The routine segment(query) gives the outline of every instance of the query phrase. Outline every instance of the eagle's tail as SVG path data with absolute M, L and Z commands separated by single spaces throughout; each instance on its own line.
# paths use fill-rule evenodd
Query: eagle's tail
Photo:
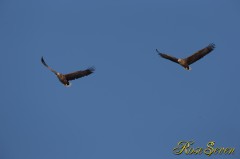
M 71 87 L 72 83 L 69 82 L 69 85 L 63 85 L 66 87 Z
M 189 66 L 185 66 L 187 67 L 183 67 L 187 70 L 190 71 L 191 69 L 191 67 Z

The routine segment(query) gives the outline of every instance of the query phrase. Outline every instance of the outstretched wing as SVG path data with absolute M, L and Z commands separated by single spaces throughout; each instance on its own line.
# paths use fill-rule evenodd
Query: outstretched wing
M 215 44 L 211 43 L 213 44 L 210 44 L 206 47 L 198 51 L 192 55 L 186 58 L 185 60 L 186 60 L 189 66 L 191 64 L 202 58 L 209 53 L 214 50 L 215 46 Z
M 67 80 L 74 80 L 82 77 L 87 76 L 91 74 L 96 70 L 94 69 L 96 68 L 92 67 L 87 69 L 86 70 L 73 72 L 73 73 L 66 74 L 63 76 L 65 76 Z
M 156 50 L 160 56 L 164 58 L 172 61 L 178 63 L 178 58 L 165 54 L 161 53 L 156 49 Z
M 51 71 L 56 74 L 57 74 L 57 72 L 47 65 L 44 60 L 42 56 L 41 61 L 43 64 L 45 66 Z

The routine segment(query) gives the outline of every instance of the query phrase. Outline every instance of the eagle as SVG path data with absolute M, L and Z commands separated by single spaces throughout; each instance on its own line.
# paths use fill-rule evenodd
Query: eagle
M 210 44 L 204 48 L 196 52 L 190 56 L 186 58 L 183 59 L 174 57 L 170 55 L 159 52 L 156 48 L 156 50 L 161 57 L 169 60 L 179 64 L 185 68 L 187 70 L 191 70 L 190 66 L 188 66 L 202 58 L 206 55 L 210 53 L 210 52 L 214 50 L 215 46 L 215 45 L 216 44 L 212 43 Z
M 85 70 L 82 70 L 74 72 L 67 74 L 63 74 L 58 72 L 54 70 L 46 64 L 46 63 L 43 58 L 42 56 L 41 60 L 42 64 L 55 74 L 61 83 L 65 85 L 63 86 L 67 86 L 66 87 L 71 85 L 72 84 L 68 81 L 73 80 L 86 76 L 87 76 L 91 74 L 95 71 L 95 68 L 93 67 L 91 67 Z

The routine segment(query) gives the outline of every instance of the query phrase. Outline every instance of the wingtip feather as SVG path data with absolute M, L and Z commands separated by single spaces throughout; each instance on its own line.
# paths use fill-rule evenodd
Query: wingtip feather
M 92 72 L 93 72 L 97 69 L 93 66 L 87 69 L 90 70 Z
M 156 53 L 157 51 L 158 55 L 163 56 L 161 52 L 157 49 L 156 48 Z
M 210 46 L 212 50 L 215 49 L 216 45 L 213 43 L 209 44 L 209 48 Z
M 44 60 L 42 55 L 41 60 L 42 64 L 44 64 L 47 68 L 48 66 Z
M 42 63 L 44 60 L 42 55 L 41 60 Z

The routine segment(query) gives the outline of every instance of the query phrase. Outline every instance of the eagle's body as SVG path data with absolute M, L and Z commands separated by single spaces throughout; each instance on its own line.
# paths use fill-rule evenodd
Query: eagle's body
M 76 79 L 92 74 L 95 70 L 92 66 L 91 68 L 81 71 L 77 71 L 72 73 L 66 74 L 62 74 L 54 70 L 46 64 L 43 58 L 42 56 L 41 61 L 45 67 L 46 67 L 55 74 L 58 78 L 60 82 L 66 86 L 70 86 L 70 82 L 68 81 Z
M 70 85 L 69 81 L 68 81 L 64 75 L 60 73 L 57 73 L 57 76 L 60 82 L 64 84 L 66 86 Z
M 187 70 L 191 70 L 190 66 L 188 66 L 202 58 L 206 55 L 210 53 L 210 52 L 214 50 L 215 46 L 214 44 L 209 44 L 208 46 L 198 51 L 192 55 L 184 59 L 177 58 L 169 55 L 168 54 L 160 53 L 156 48 L 156 50 L 160 56 L 167 59 L 179 64 L 185 68 Z
M 187 70 L 190 70 L 191 69 L 188 64 L 186 60 L 182 59 L 178 59 L 178 63 L 182 66 Z

